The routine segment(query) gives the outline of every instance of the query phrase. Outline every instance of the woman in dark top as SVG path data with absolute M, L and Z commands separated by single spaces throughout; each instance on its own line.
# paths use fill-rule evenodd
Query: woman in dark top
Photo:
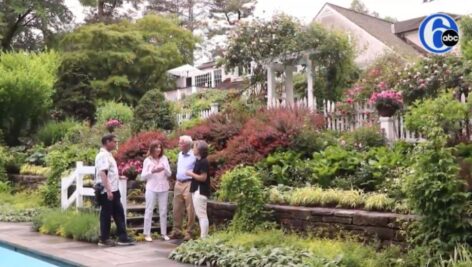
M 200 140 L 194 142 L 193 152 L 196 159 L 195 165 L 193 171 L 187 171 L 187 175 L 192 177 L 190 191 L 192 194 L 192 198 L 195 212 L 198 218 L 200 226 L 201 238 L 206 238 L 208 234 L 209 224 L 207 213 L 207 202 L 210 195 L 210 185 L 209 168 L 209 164 L 207 159 L 208 151 L 208 147 L 207 142 Z

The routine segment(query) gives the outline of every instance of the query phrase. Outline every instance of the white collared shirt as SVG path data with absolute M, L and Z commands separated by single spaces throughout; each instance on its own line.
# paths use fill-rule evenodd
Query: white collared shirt
M 100 171 L 108 171 L 107 175 L 109 180 L 112 192 L 119 191 L 119 176 L 118 169 L 116 161 L 111 153 L 104 148 L 101 148 L 95 159 L 95 166 L 96 172 L 95 181 L 96 183 L 101 182 L 101 178 L 99 174 Z

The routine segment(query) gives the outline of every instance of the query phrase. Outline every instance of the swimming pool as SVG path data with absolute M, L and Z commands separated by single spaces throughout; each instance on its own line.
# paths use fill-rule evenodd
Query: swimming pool
M 36 253 L 10 245 L 0 242 L 0 267 L 58 267 L 63 267 L 76 266 L 56 260 L 48 258 L 47 256 L 40 255 Z

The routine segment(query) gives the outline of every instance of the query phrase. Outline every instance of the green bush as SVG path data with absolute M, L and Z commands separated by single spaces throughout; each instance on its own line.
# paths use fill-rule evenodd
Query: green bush
M 271 154 L 266 158 L 257 164 L 257 168 L 261 175 L 264 185 L 276 185 L 299 186 L 303 186 L 311 182 L 313 174 L 308 164 L 300 158 L 300 155 L 291 151 L 285 152 L 278 152 Z
M 329 146 L 336 145 L 337 141 L 335 133 L 327 131 L 321 132 L 311 127 L 304 127 L 300 133 L 294 137 L 290 149 L 301 154 L 302 158 L 311 158 L 314 152 L 318 152 L 324 150 Z
M 97 123 L 102 126 L 110 119 L 115 119 L 120 121 L 121 123 L 126 124 L 131 123 L 133 118 L 133 111 L 130 107 L 125 104 L 111 101 L 100 104 L 97 109 L 96 114 Z
M 43 234 L 57 235 L 68 238 L 73 238 L 74 240 L 85 241 L 95 243 L 99 240 L 99 218 L 97 212 L 89 211 L 67 211 L 52 209 L 43 212 L 33 218 L 33 229 Z
M 185 113 L 190 112 L 192 115 L 192 117 L 198 117 L 200 112 L 201 111 L 210 109 L 212 103 L 217 103 L 220 107 L 224 104 L 228 96 L 229 92 L 225 90 L 206 90 L 187 96 L 177 104 L 177 110 Z
M 8 179 L 6 171 L 6 168 L 5 168 L 10 157 L 9 158 L 8 152 L 6 148 L 0 145 L 0 182 L 6 182 Z
M 241 232 L 218 232 L 206 239 L 187 242 L 178 247 L 170 254 L 169 258 L 190 264 L 208 266 L 273 266 L 282 267 L 289 266 L 339 267 L 349 266 L 356 267 L 401 266 L 403 256 L 399 248 L 394 247 L 378 252 L 372 247 L 351 241 L 332 240 L 308 238 L 292 234 L 287 234 L 279 230 L 272 230 L 268 231 L 258 231 L 249 233 Z
M 68 169 L 74 166 L 77 161 L 82 161 L 86 165 L 94 165 L 95 156 L 98 152 L 98 148 L 88 147 L 78 144 L 60 144 L 51 148 L 51 150 L 46 157 L 46 164 L 51 170 L 47 179 L 46 186 L 42 189 L 43 203 L 49 207 L 56 207 L 59 203 L 59 190 L 60 180 Z
M 65 137 L 69 130 L 80 124 L 76 121 L 70 120 L 60 121 L 62 122 L 51 121 L 42 126 L 36 135 L 38 141 L 46 146 L 49 146 L 55 143 L 61 141 Z
M 9 193 L 11 190 L 10 183 L 7 181 L 0 181 L 0 193 Z
M 351 132 L 346 132 L 341 136 L 341 140 L 344 140 L 348 146 L 359 149 L 364 150 L 370 148 L 382 146 L 386 145 L 386 140 L 379 127 L 360 127 Z
M 465 183 L 458 178 L 458 166 L 453 155 L 451 148 L 444 147 L 447 139 L 441 127 L 431 129 L 433 138 L 417 146 L 413 155 L 413 164 L 405 179 L 404 189 L 407 195 L 409 204 L 415 213 L 421 216 L 419 220 L 414 223 L 411 233 L 413 244 L 427 245 L 433 254 L 451 252 L 456 245 L 471 242 L 471 228 L 467 218 L 467 204 L 469 200 L 469 195 L 465 190 Z
M 164 96 L 158 89 L 154 89 L 147 92 L 143 95 L 135 109 L 133 124 L 133 130 L 136 132 L 147 130 L 163 129 L 164 130 L 171 130 L 175 127 L 176 119 L 172 111 L 171 105 L 166 101 Z
M 266 197 L 264 193 L 261 179 L 255 168 L 250 166 L 245 167 L 239 166 L 223 175 L 219 191 L 218 192 L 218 199 L 224 201 L 235 202 L 238 206 L 234 217 L 231 223 L 232 229 L 243 230 L 252 230 L 263 220 L 263 209 Z
M 5 140 L 8 145 L 19 145 L 19 138 L 27 135 L 36 129 L 37 125 L 43 121 L 52 105 L 52 95 L 54 91 L 54 85 L 56 81 L 56 75 L 59 62 L 59 56 L 56 52 L 38 53 L 28 53 L 20 50 L 20 52 L 4 53 L 0 54 L 0 126 L 4 134 Z

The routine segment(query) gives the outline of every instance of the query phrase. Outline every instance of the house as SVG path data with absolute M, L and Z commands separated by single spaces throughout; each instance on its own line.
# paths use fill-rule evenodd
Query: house
M 231 72 L 226 72 L 223 66 L 219 66 L 214 61 L 210 62 L 204 63 L 196 67 L 187 64 L 167 71 L 167 74 L 174 77 L 177 89 L 172 91 L 169 91 L 164 93 L 166 100 L 171 101 L 175 101 L 179 100 L 186 95 L 192 94 L 202 90 L 211 89 L 222 89 L 239 88 L 243 86 L 244 78 L 251 74 L 249 67 L 249 72 L 237 70 L 238 68 Z
M 378 57 L 386 53 L 396 53 L 406 58 L 415 58 L 421 56 L 423 53 L 422 49 L 412 45 L 407 42 L 393 32 L 394 23 L 389 21 L 329 3 L 326 3 L 321 9 L 315 17 L 313 21 L 318 23 L 329 29 L 340 31 L 348 35 L 348 39 L 354 41 L 357 54 L 355 61 L 360 67 L 366 67 Z M 420 20 L 417 26 L 419 27 Z

